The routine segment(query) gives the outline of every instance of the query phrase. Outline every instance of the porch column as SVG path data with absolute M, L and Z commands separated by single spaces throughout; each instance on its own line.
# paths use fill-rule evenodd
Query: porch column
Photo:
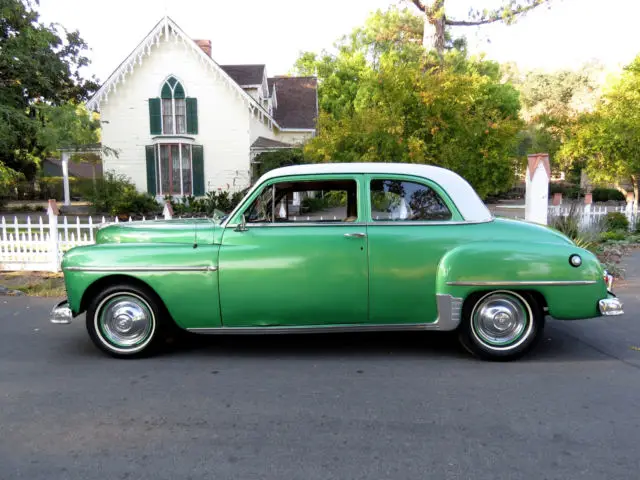
M 70 156 L 70 152 L 66 151 L 61 151 L 62 169 L 63 178 L 64 198 L 64 205 L 69 207 L 70 203 L 70 190 L 69 185 L 68 164 Z

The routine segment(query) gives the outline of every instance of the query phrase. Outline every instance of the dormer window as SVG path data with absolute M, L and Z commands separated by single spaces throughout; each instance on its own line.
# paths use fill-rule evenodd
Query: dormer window
M 170 76 L 162 85 L 160 98 L 149 98 L 150 128 L 151 135 L 173 135 L 194 134 L 198 134 L 197 103 L 197 98 L 186 97 L 183 85 L 174 77 Z

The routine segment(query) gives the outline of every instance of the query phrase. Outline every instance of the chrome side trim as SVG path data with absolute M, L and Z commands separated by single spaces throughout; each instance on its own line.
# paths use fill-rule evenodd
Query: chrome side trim
M 452 286 L 530 286 L 565 286 L 588 285 L 596 284 L 598 282 L 594 280 L 579 280 L 577 281 L 459 281 L 447 282 L 447 285 Z
M 125 266 L 100 266 L 78 267 L 72 266 L 62 269 L 65 271 L 99 272 L 185 272 L 208 271 L 217 271 L 218 268 L 214 266 L 149 266 L 141 267 L 133 266 L 129 267 Z
M 70 308 L 67 300 L 65 299 L 54 306 L 51 312 L 50 317 L 50 322 L 54 324 L 70 324 L 73 318 L 73 314 Z
M 333 333 L 362 332 L 417 331 L 448 331 L 457 329 L 461 319 L 462 299 L 453 297 L 449 295 L 437 295 L 438 318 L 435 322 L 427 323 L 401 324 L 379 324 L 347 325 L 295 326 L 231 327 L 195 328 L 186 329 L 194 333 L 215 335 L 236 334 L 291 334 L 295 333 L 306 334 Z
M 437 330 L 435 323 L 428 324 L 424 323 L 418 324 L 388 324 L 370 325 L 366 324 L 360 325 L 304 326 L 288 326 L 284 327 L 280 326 L 246 327 L 223 327 L 201 328 L 191 328 L 186 330 L 194 333 L 220 335 L 229 334 L 233 335 L 252 334 L 310 334 L 333 333 L 389 331 L 408 331 L 431 330 Z

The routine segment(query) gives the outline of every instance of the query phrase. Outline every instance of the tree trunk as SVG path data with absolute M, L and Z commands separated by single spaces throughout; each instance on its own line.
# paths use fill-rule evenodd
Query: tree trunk
M 634 211 L 637 215 L 638 212 L 639 202 L 640 176 L 634 175 L 631 176 L 634 194 Z
M 435 50 L 439 56 L 443 56 L 445 44 L 445 25 L 444 4 L 445 0 L 432 0 L 430 6 L 425 6 L 425 20 L 423 38 L 423 47 L 428 51 Z
M 614 185 L 615 189 L 622 193 L 626 199 L 628 191 L 618 183 L 616 182 Z

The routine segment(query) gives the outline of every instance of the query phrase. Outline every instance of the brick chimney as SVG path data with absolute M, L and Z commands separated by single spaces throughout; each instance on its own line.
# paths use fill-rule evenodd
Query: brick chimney
M 212 45 L 211 40 L 205 40 L 197 39 L 195 40 L 194 40 L 201 49 L 210 57 L 211 57 L 212 49 Z

